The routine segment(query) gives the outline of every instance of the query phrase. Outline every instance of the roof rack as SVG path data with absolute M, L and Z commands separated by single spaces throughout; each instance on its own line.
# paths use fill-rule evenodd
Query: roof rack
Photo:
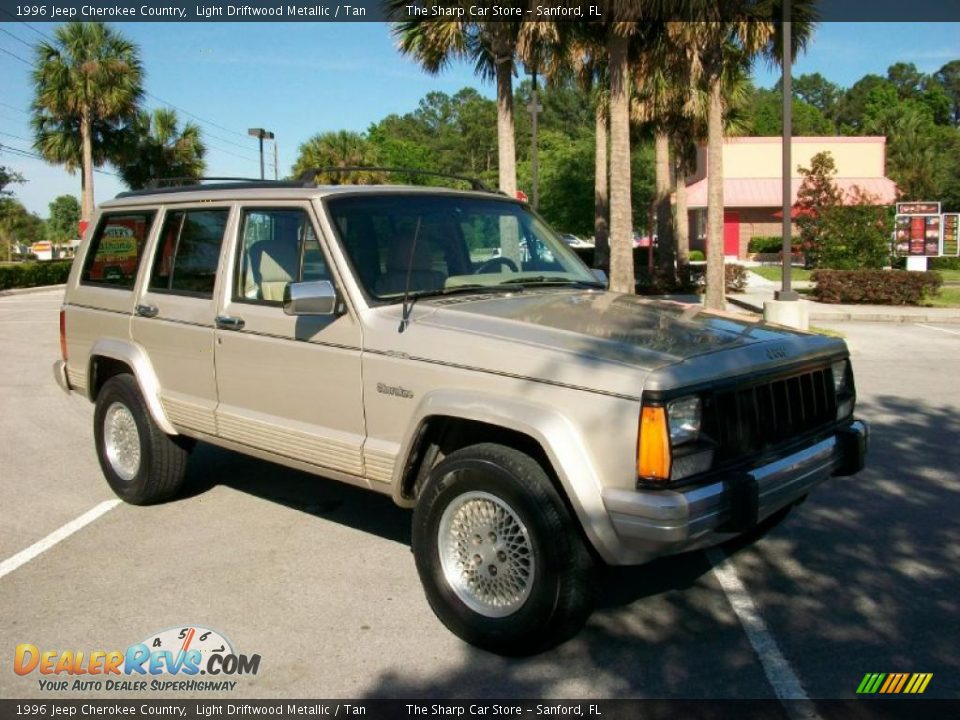
M 419 175 L 452 179 L 468 183 L 474 191 L 493 192 L 482 182 L 476 178 L 454 174 L 411 168 L 377 167 L 369 166 L 345 166 L 343 167 L 320 167 L 307 169 L 299 175 L 298 180 L 304 183 L 310 183 L 315 182 L 316 176 L 327 173 L 334 174 L 344 174 L 352 172 L 370 172 L 401 173 L 411 175 Z
M 300 181 L 278 180 L 268 180 L 253 178 L 218 176 L 196 177 L 154 178 L 148 181 L 147 186 L 142 189 L 126 191 L 117 194 L 115 198 L 123 198 L 147 195 L 203 190 L 282 188 L 296 188 L 310 186 Z
M 478 179 L 460 175 L 409 168 L 376 167 L 370 166 L 345 166 L 343 167 L 323 167 L 311 168 L 303 172 L 294 180 L 268 180 L 252 178 L 218 176 L 161 178 L 152 178 L 144 189 L 125 191 L 116 195 L 117 199 L 148 195 L 174 193 L 203 190 L 244 189 L 287 188 L 316 187 L 316 176 L 323 174 L 344 174 L 354 172 L 400 173 L 445 178 L 468 183 L 473 190 L 491 193 L 496 193 Z

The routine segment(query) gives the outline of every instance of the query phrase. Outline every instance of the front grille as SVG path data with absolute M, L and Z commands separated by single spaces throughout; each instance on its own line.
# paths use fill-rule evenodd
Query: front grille
M 718 443 L 715 456 L 716 463 L 737 460 L 773 449 L 832 424 L 836 418 L 837 403 L 830 368 L 823 368 L 774 379 L 715 390 L 705 398 L 704 413 L 704 431 Z

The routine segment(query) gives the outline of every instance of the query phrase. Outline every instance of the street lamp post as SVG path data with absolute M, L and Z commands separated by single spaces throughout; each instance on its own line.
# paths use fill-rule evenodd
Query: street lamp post
M 792 113 L 792 52 L 790 0 L 785 0 L 782 10 L 782 45 L 783 49 L 782 64 L 782 191 L 782 276 L 781 289 L 775 293 L 775 299 L 783 301 L 798 301 L 800 296 L 791 288 L 792 274 L 792 193 L 791 182 L 792 172 L 791 163 Z
M 265 178 L 264 162 L 263 141 L 265 139 L 274 139 L 275 136 L 273 132 L 260 128 L 248 128 L 248 134 L 254 137 L 257 137 L 259 141 L 260 174 L 261 181 Z

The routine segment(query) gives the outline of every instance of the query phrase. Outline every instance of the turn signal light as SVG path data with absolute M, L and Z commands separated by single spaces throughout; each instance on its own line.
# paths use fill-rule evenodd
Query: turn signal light
M 638 434 L 637 467 L 638 476 L 643 479 L 666 481 L 670 479 L 671 469 L 671 457 L 670 438 L 665 409 L 662 407 L 646 406 L 642 408 Z

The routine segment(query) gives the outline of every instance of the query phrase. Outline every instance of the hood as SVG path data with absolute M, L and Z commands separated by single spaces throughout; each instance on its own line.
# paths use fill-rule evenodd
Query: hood
M 652 370 L 700 355 L 766 342 L 797 338 L 810 338 L 807 334 L 781 327 L 752 322 L 736 315 L 706 311 L 699 306 L 614 293 L 543 289 L 502 296 L 456 296 L 428 302 L 435 310 L 418 319 L 422 324 L 538 345 L 610 362 L 626 364 Z

